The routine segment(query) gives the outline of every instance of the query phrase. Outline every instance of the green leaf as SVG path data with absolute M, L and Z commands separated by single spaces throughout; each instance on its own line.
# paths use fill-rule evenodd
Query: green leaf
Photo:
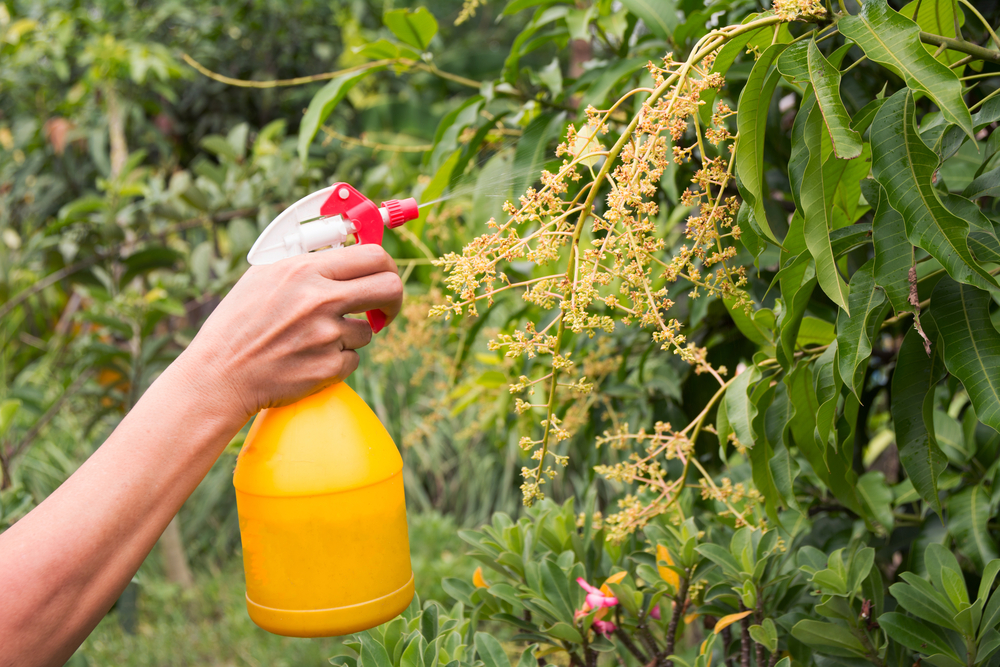
M 653 34 L 666 41 L 670 41 L 678 25 L 677 7 L 674 0 L 623 0 L 622 3 L 628 11 L 638 17 Z
M 395 36 L 405 43 L 418 49 L 425 51 L 438 30 L 438 23 L 432 14 L 424 7 L 418 7 L 414 10 L 408 9 L 398 9 L 386 11 L 383 16 L 383 22 Z
M 544 630 L 545 633 L 550 635 L 555 638 L 574 643 L 582 643 L 583 639 L 578 630 L 568 623 L 564 622 L 560 622 Z
M 793 637 L 811 647 L 825 647 L 840 650 L 834 655 L 848 656 L 855 655 L 861 657 L 865 656 L 865 648 L 849 629 L 841 625 L 827 622 L 810 620 L 800 620 L 791 630 Z
M 739 136 L 736 149 L 736 162 L 740 194 L 751 206 L 754 222 L 763 234 L 776 245 L 780 245 L 773 233 L 765 212 L 764 175 L 764 153 L 767 112 L 773 92 L 780 77 L 773 65 L 777 58 L 785 48 L 785 44 L 775 44 L 766 49 L 754 65 L 739 99 L 737 117 Z
M 882 186 L 876 182 L 872 182 L 876 200 L 872 204 L 875 211 L 872 225 L 874 252 L 874 281 L 885 293 L 896 314 L 912 311 L 913 307 L 909 302 L 910 285 L 909 280 L 909 271 L 913 263 L 913 249 L 906 235 L 906 227 L 902 217 L 890 204 Z
M 1000 333 L 993 327 L 989 314 L 990 295 L 986 292 L 943 278 L 937 284 L 932 294 L 930 312 L 938 329 L 945 365 L 951 373 L 960 380 L 968 393 L 980 421 L 996 430 L 1000 429 Z
M 873 274 L 874 268 L 874 260 L 870 260 L 855 272 L 851 279 L 849 301 L 852 314 L 843 311 L 838 313 L 837 326 L 838 351 L 837 356 L 839 371 L 844 381 L 859 400 L 872 348 L 872 341 L 876 335 L 887 310 L 885 293 L 876 286 Z
M 779 344 L 777 348 L 777 359 L 787 371 L 794 362 L 795 343 L 805 310 L 816 284 L 815 267 L 811 257 L 808 253 L 802 253 L 785 265 L 776 277 L 778 281 L 784 303 L 777 324 L 779 331 Z
M 978 176 L 967 186 L 963 192 L 963 196 L 972 200 L 987 196 L 992 197 L 1000 196 L 1000 167 L 997 167 Z
M 375 67 L 361 71 L 343 75 L 332 80 L 320 89 L 312 99 L 301 123 L 298 141 L 298 152 L 301 161 L 306 162 L 308 158 L 308 150 L 319 129 L 337 105 L 354 85 L 374 71 L 384 69 L 384 67 Z
M 954 612 L 947 605 L 947 600 L 931 589 L 928 583 L 913 573 L 904 573 L 909 576 L 904 578 L 909 582 L 911 578 L 922 583 L 922 587 L 915 586 L 905 583 L 896 583 L 889 587 L 890 592 L 901 607 L 910 613 L 929 622 L 948 628 L 958 630 L 953 620 Z
M 857 481 L 856 486 L 858 495 L 861 499 L 866 510 L 866 515 L 871 518 L 885 529 L 886 533 L 891 533 L 894 525 L 894 520 L 892 504 L 893 496 L 892 491 L 885 482 L 884 474 L 876 471 L 870 471 L 861 476 Z
M 912 327 L 906 334 L 900 349 L 892 379 L 891 402 L 891 412 L 900 454 L 900 461 L 917 494 L 940 515 L 942 511 L 939 495 L 938 478 L 948 465 L 937 443 L 933 423 L 933 407 L 934 389 L 943 374 L 943 363 L 935 348 L 928 357 L 918 331 Z
M 817 101 L 832 141 L 834 151 L 839 158 L 850 159 L 860 156 L 862 149 L 862 139 L 860 134 L 849 126 L 851 121 L 840 95 L 840 87 L 841 75 L 839 70 L 829 63 L 813 40 L 808 41 L 807 57 L 809 78 L 813 85 Z
M 478 656 L 483 662 L 486 667 L 510 667 L 510 661 L 500 642 L 493 635 L 483 632 L 477 632 L 475 635 L 475 646 Z
M 804 129 L 804 140 L 809 152 L 809 158 L 804 171 L 800 196 L 804 221 L 804 233 L 807 246 L 815 261 L 817 280 L 827 296 L 843 310 L 849 311 L 848 295 L 849 289 L 837 269 L 830 239 L 830 232 L 834 229 L 833 210 L 833 199 L 837 185 L 830 170 L 826 168 L 822 147 L 822 115 L 818 104 L 813 106 Z
M 976 664 L 983 664 L 1000 647 L 1000 632 L 993 628 L 989 628 L 984 633 L 978 644 L 978 648 L 975 659 Z
M 729 423 L 741 445 L 751 449 L 755 443 L 755 439 L 752 424 L 758 413 L 758 409 L 751 397 L 751 392 L 761 377 L 760 370 L 753 364 L 735 378 L 726 393 L 726 406 Z
M 812 345 L 819 346 L 827 345 L 837 338 L 836 328 L 833 323 L 817 318 L 807 316 L 803 317 L 796 341 L 796 347 L 803 347 Z
M 22 403 L 21 399 L 6 399 L 0 403 L 0 440 L 4 437 L 12 424 L 14 417 L 18 411 Z
M 869 574 L 874 563 L 875 552 L 873 548 L 869 547 L 865 547 L 856 552 L 853 557 L 850 564 L 847 584 L 849 591 L 855 591 L 859 589 L 862 583 Z
M 921 620 L 910 618 L 896 612 L 889 612 L 879 617 L 878 622 L 889 637 L 915 652 L 925 655 L 941 654 L 960 661 L 954 650 L 946 639 L 940 635 L 934 627 Z
M 891 9 L 885 0 L 865 0 L 859 15 L 845 16 L 837 25 L 841 33 L 858 44 L 870 59 L 881 64 L 905 80 L 909 89 L 927 94 L 935 103 L 948 121 L 961 127 L 968 136 L 973 137 L 973 128 L 971 115 L 962 97 L 962 85 L 955 73 L 928 53 L 919 39 L 920 28 L 916 23 Z
M 938 165 L 937 156 L 925 146 L 917 133 L 914 123 L 915 104 L 910 90 L 903 90 L 893 96 L 880 109 L 873 123 L 872 130 L 873 174 L 883 187 L 891 206 L 902 215 L 910 242 L 928 252 L 938 260 L 955 280 L 985 288 L 996 288 L 997 282 L 979 264 L 972 255 L 968 245 L 969 223 L 957 217 L 942 204 L 932 183 L 932 177 Z
M 380 641 L 373 635 L 369 631 L 358 635 L 361 642 L 360 663 L 368 667 L 392 667 L 392 664 L 384 647 Z
M 973 562 L 977 568 L 983 568 L 987 562 L 997 557 L 997 547 L 986 526 L 991 515 L 989 494 L 980 484 L 963 489 L 948 499 L 948 530 L 955 540 L 959 551 Z

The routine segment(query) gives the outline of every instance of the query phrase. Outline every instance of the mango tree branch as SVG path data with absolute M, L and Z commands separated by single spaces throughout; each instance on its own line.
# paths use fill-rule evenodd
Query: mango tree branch
M 925 32 L 920 31 L 920 39 L 923 43 L 939 46 L 945 46 L 947 49 L 964 53 L 974 57 L 974 58 L 991 62 L 1000 63 L 1000 51 L 990 49 L 965 41 Z

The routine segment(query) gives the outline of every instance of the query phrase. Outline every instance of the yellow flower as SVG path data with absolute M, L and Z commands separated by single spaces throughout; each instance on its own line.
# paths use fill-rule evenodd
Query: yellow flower
M 473 574 L 472 581 L 475 587 L 480 588 L 488 588 L 489 584 L 484 579 L 482 571 L 482 566 L 477 567 Z
M 657 552 L 658 570 L 661 577 L 665 582 L 672 585 L 675 589 L 680 587 L 680 576 L 668 566 L 675 565 L 668 550 L 664 545 L 657 545 Z M 659 565 L 660 561 L 665 562 L 667 566 Z

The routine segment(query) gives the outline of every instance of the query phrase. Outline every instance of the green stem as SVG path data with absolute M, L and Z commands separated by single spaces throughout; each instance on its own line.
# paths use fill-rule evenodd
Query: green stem
M 969 55 L 981 60 L 1000 63 L 1000 51 L 988 49 L 984 47 L 962 40 L 947 37 L 921 31 L 920 34 L 920 40 L 925 43 L 939 46 L 944 45 L 950 50 L 961 52 Z

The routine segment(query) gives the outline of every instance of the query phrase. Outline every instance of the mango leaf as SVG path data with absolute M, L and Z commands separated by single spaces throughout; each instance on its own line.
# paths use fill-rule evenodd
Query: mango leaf
M 809 158 L 803 174 L 800 197 L 804 220 L 804 233 L 807 246 L 815 261 L 817 280 L 827 296 L 843 310 L 849 311 L 848 294 L 850 289 L 838 272 L 830 240 L 830 233 L 834 227 L 832 201 L 837 186 L 831 169 L 827 168 L 823 154 L 823 121 L 820 107 L 817 103 L 812 109 L 805 126 L 803 139 L 809 151 Z
M 796 346 L 801 347 L 812 346 L 810 345 L 819 346 L 827 345 L 837 338 L 835 324 L 821 319 L 807 316 L 803 318 L 796 341 Z
M 943 278 L 937 284 L 932 294 L 930 313 L 937 327 L 945 364 L 949 371 L 960 380 L 968 393 L 980 421 L 996 430 L 1000 428 L 1000 333 L 993 327 L 989 314 L 990 295 L 986 292 Z
M 819 49 L 814 40 L 809 40 L 807 49 L 808 75 L 813 85 L 818 105 L 821 111 L 832 141 L 833 148 L 837 156 L 843 159 L 851 159 L 860 155 L 862 150 L 862 139 L 859 133 L 850 127 L 851 120 L 841 98 L 840 89 L 841 72 L 827 60 Z
M 890 204 L 883 188 L 876 182 L 871 180 L 875 201 L 871 202 L 875 212 L 872 225 L 874 252 L 874 281 L 885 293 L 896 314 L 912 311 L 913 307 L 909 302 L 909 271 L 913 263 L 913 248 L 906 236 L 906 228 L 902 217 Z
M 844 310 L 838 314 L 837 324 L 838 356 L 838 365 L 841 376 L 850 389 L 859 399 L 872 348 L 872 342 L 886 313 L 886 297 L 883 291 L 876 286 L 873 274 L 874 268 L 874 260 L 870 260 L 855 272 L 851 279 L 849 304 L 853 315 Z
M 967 186 L 963 192 L 963 196 L 973 200 L 984 196 L 997 197 L 1000 193 L 1000 166 L 979 175 Z
M 408 9 L 397 9 L 386 11 L 383 16 L 383 22 L 395 36 L 405 43 L 418 49 L 425 51 L 438 30 L 438 23 L 432 14 L 424 7 L 418 7 L 414 10 Z
M 859 14 L 845 17 L 837 24 L 841 33 L 859 45 L 870 59 L 881 64 L 904 80 L 909 89 L 925 93 L 932 99 L 949 122 L 959 126 L 970 137 L 974 137 L 971 114 L 962 97 L 962 85 L 955 73 L 928 53 L 919 39 L 920 28 L 916 23 L 891 9 L 885 0 L 865 0 Z
M 892 505 L 893 495 L 887 484 L 883 473 L 876 471 L 869 471 L 859 478 L 856 485 L 858 495 L 861 499 L 866 510 L 866 516 L 872 519 L 884 529 L 886 534 L 891 533 L 894 525 L 894 518 Z
M 774 244 L 780 245 L 767 220 L 764 203 L 764 153 L 767 112 L 773 92 L 780 76 L 772 67 L 777 58 L 785 48 L 785 44 L 776 44 L 767 48 L 754 65 L 739 99 L 737 117 L 737 125 L 740 137 L 736 149 L 738 184 L 741 196 L 750 204 L 754 222 L 759 230 Z
M 816 284 L 814 261 L 808 253 L 802 253 L 783 266 L 776 277 L 779 283 L 784 302 L 782 311 L 778 319 L 779 339 L 777 349 L 777 359 L 787 371 L 794 362 L 795 343 L 805 310 Z
M 752 424 L 758 413 L 758 406 L 752 401 L 751 392 L 761 377 L 760 370 L 753 364 L 735 378 L 726 393 L 726 406 L 728 419 L 731 427 L 737 438 L 744 447 L 750 448 L 754 446 L 755 440 Z
M 967 239 L 970 229 L 969 223 L 956 216 L 942 204 L 932 183 L 932 177 L 938 165 L 937 156 L 921 141 L 914 124 L 915 104 L 910 90 L 902 90 L 891 97 L 879 110 L 872 127 L 873 175 L 883 187 L 891 206 L 903 216 L 909 241 L 933 255 L 954 279 L 986 289 L 996 288 L 997 284 L 993 277 L 979 265 L 971 253 Z
M 929 357 L 924 349 L 923 341 L 916 329 L 911 328 L 906 334 L 901 345 L 892 379 L 891 402 L 891 411 L 901 463 L 916 492 L 940 515 L 942 511 L 939 495 L 938 478 L 948 465 L 937 443 L 933 423 L 933 399 L 934 389 L 944 373 L 943 363 L 936 348 Z
M 319 129 L 337 105 L 354 85 L 373 72 L 383 69 L 381 66 L 343 75 L 332 80 L 320 89 L 312 99 L 303 118 L 298 139 L 298 151 L 300 159 L 306 163 L 309 148 Z
M 986 526 L 991 514 L 989 493 L 978 484 L 965 489 L 948 498 L 948 531 L 954 538 L 960 552 L 971 560 L 980 570 L 989 561 L 997 557 L 997 547 Z
M 678 25 L 678 19 L 676 3 L 672 0 L 623 0 L 622 3 L 629 12 L 640 18 L 651 33 L 666 41 L 670 41 Z

